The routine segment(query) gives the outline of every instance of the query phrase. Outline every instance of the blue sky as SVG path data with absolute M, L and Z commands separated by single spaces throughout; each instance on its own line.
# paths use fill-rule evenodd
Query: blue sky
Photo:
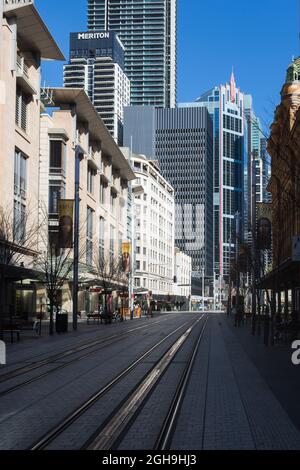
M 203 92 L 217 84 L 228 81 L 233 65 L 238 86 L 245 92 L 253 95 L 255 109 L 265 128 L 271 121 L 274 109 L 279 100 L 279 93 L 285 77 L 285 71 L 293 56 L 299 55 L 299 44 L 298 35 L 299 23 L 298 0 L 230 0 L 178 0 L 178 102 L 194 100 Z M 41 14 L 64 53 L 68 57 L 69 31 L 86 30 L 86 0 L 36 0 L 35 2 Z M 43 63 L 43 75 L 47 85 L 62 86 L 62 63 Z

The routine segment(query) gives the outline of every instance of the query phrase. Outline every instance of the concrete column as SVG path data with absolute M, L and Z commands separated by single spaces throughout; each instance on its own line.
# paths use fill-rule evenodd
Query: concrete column
M 277 311 L 280 315 L 282 311 L 281 296 L 281 291 L 278 291 L 277 296 Z
M 292 289 L 292 310 L 295 311 L 297 306 L 296 303 L 296 290 L 294 286 Z
M 288 315 L 288 296 L 289 292 L 287 288 L 285 291 L 284 308 L 284 321 L 287 321 Z
M 11 71 L 16 71 L 17 69 L 17 22 L 15 17 L 11 17 L 8 21 L 12 32 L 11 41 Z

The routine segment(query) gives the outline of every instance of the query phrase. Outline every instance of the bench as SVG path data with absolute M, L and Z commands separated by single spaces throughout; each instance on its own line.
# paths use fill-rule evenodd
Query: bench
M 20 330 L 18 329 L 13 328 L 11 329 L 7 329 L 7 328 L 2 330 L 3 333 L 9 333 L 11 336 L 11 341 L 13 344 L 13 335 L 16 334 L 17 340 L 18 341 L 20 341 Z
M 296 324 L 275 324 L 274 326 L 274 330 L 276 341 L 284 340 L 286 342 L 291 341 L 297 339 L 300 331 L 300 325 Z
M 94 320 L 94 324 L 97 320 L 98 325 L 99 323 L 100 319 L 102 324 L 102 318 L 101 314 L 97 313 L 92 313 L 94 314 L 87 314 L 87 323 L 88 325 L 90 320 Z

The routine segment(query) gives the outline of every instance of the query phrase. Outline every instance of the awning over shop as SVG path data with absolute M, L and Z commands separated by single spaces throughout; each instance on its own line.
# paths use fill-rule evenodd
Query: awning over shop
M 40 281 L 41 275 L 38 271 L 31 269 L 26 268 L 22 266 L 6 265 L 0 264 L 0 270 L 3 270 L 4 274 L 4 278 L 7 280 L 14 281 L 22 281 L 26 279 L 29 279 L 36 282 Z
M 285 290 L 293 288 L 300 287 L 300 263 L 288 259 L 286 261 L 259 280 L 257 284 L 257 288 L 264 289 L 270 289 L 278 291 L 281 290 Z

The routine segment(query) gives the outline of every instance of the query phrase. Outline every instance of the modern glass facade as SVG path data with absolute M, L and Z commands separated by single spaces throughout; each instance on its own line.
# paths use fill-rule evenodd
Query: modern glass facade
M 125 72 L 129 77 L 131 85 L 131 105 L 152 105 L 158 107 L 175 107 L 176 103 L 176 46 L 177 0 L 88 0 L 88 27 L 89 31 L 98 30 L 111 30 L 116 31 L 125 47 Z
M 245 129 L 244 122 L 244 96 L 236 86 L 233 74 L 229 83 L 213 88 L 201 96 L 193 103 L 180 104 L 180 107 L 206 107 L 213 121 L 214 151 L 214 193 L 213 197 L 214 209 L 214 270 L 216 274 L 226 278 L 229 274 L 229 264 L 230 252 L 234 254 L 235 246 L 235 215 L 238 211 L 243 221 L 244 207 L 243 195 L 244 191 L 244 160 L 245 142 L 244 133 Z
M 175 188 L 175 245 L 182 251 L 191 256 L 193 272 L 199 274 L 204 268 L 206 276 L 212 276 L 213 272 L 213 129 L 211 119 L 206 109 L 201 107 L 186 109 L 164 109 L 138 106 L 125 108 L 124 117 L 124 146 L 130 146 L 132 141 L 133 151 L 144 154 L 151 159 L 158 160 L 161 172 L 165 179 Z

